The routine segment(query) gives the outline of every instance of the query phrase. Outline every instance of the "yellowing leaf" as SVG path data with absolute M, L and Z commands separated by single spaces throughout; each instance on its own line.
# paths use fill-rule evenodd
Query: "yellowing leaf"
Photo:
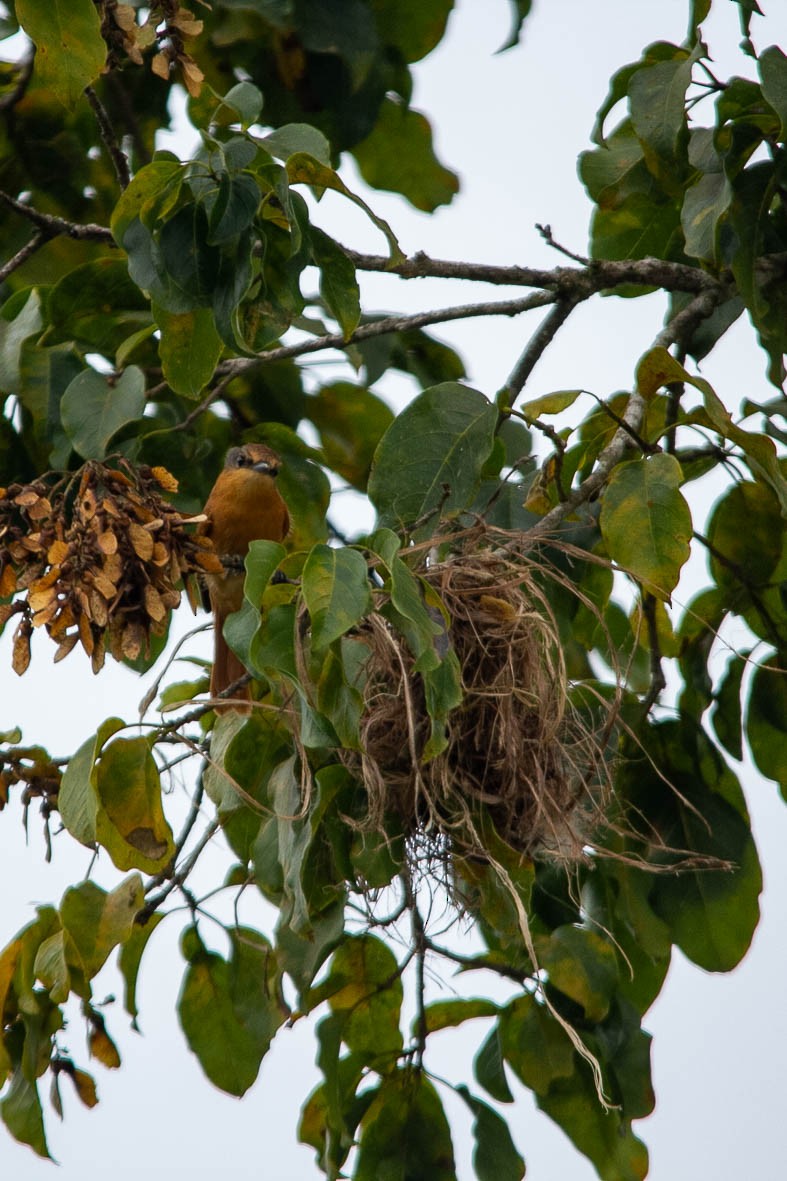
M 16 13 L 18 20 L 36 46 L 35 71 L 44 86 L 50 88 L 67 109 L 75 106 L 86 87 L 96 79 L 103 69 L 106 58 L 106 46 L 102 38 L 99 13 L 92 0 L 17 0 Z
M 678 580 L 681 568 L 689 556 L 692 522 L 689 506 L 679 489 L 682 476 L 680 465 L 674 456 L 664 453 L 620 464 L 616 467 L 604 494 L 600 518 L 601 531 L 610 557 L 658 598 L 667 601 Z

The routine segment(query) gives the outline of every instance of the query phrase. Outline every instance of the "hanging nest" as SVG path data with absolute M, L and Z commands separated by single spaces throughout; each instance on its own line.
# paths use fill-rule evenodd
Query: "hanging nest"
M 404 640 L 377 610 L 366 619 L 359 633 L 371 651 L 366 668 L 360 752 L 344 751 L 342 758 L 364 784 L 369 804 L 364 826 L 383 831 L 386 813 L 399 815 L 414 857 L 483 856 L 489 845 L 489 825 L 514 850 L 529 857 L 541 854 L 565 861 L 578 859 L 601 824 L 611 789 L 607 748 L 617 706 L 600 700 L 591 721 L 572 706 L 557 624 L 548 600 L 550 579 L 576 589 L 563 576 L 546 567 L 536 551 L 523 548 L 521 536 L 485 530 L 473 532 L 447 560 L 427 565 L 420 573 L 441 598 L 451 622 L 442 640 L 444 652 L 453 647 L 460 669 L 462 700 L 445 718 L 445 746 L 434 758 L 423 758 L 432 733 L 423 681 Z

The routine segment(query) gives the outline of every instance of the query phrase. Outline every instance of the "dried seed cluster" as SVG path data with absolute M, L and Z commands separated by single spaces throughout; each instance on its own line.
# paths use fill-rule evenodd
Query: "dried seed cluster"
M 57 646 L 55 661 L 63 659 L 79 642 L 90 657 L 94 673 L 102 668 L 107 649 L 115 659 L 136 659 L 142 652 L 149 653 L 151 636 L 163 634 L 169 611 L 179 605 L 183 585 L 194 608 L 198 600 L 197 573 L 223 571 L 208 539 L 183 528 L 203 518 L 184 518 L 160 493 L 177 491 L 177 481 L 164 469 L 124 465 L 122 471 L 92 461 L 74 474 L 42 478 L 28 485 L 15 484 L 0 490 L 0 600 L 22 595 L 0 606 L 0 628 L 14 613 L 22 614 L 14 636 L 12 666 L 20 676 L 29 666 L 32 629 L 44 627 Z
M 155 46 L 157 51 L 151 59 L 150 68 L 154 74 L 168 82 L 173 65 L 182 70 L 184 84 L 192 98 L 199 95 L 205 76 L 187 50 L 185 43 L 201 34 L 204 21 L 195 18 L 194 14 L 180 5 L 179 0 L 156 0 L 145 7 L 143 20 L 139 9 L 133 5 L 112 0 L 100 0 L 101 30 L 109 51 L 107 70 L 123 63 L 126 58 L 138 65 L 143 65 L 143 53 Z

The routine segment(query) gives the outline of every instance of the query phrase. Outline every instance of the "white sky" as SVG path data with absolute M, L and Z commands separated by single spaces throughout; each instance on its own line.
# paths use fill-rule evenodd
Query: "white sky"
M 533 224 L 549 222 L 559 242 L 583 252 L 591 207 L 576 177 L 576 164 L 612 73 L 655 39 L 682 41 L 687 20 L 685 0 L 536 0 L 520 49 L 495 57 L 510 28 L 506 0 L 460 0 L 444 45 L 416 69 L 414 105 L 430 113 L 441 158 L 461 173 L 462 191 L 453 206 L 432 217 L 415 213 L 397 198 L 375 193 L 369 202 L 393 224 L 404 249 L 441 257 L 553 266 L 562 260 L 540 240 Z M 651 1149 L 651 1181 L 737 1180 L 782 1181 L 787 1165 L 782 1119 L 787 1022 L 783 999 L 787 812 L 776 790 L 747 767 L 741 770 L 766 878 L 762 922 L 744 965 L 728 976 L 707 975 L 676 955 L 666 986 L 644 1023 L 654 1035 L 655 1114 L 635 1127 Z M 240 1181 L 305 1181 L 318 1176 L 310 1150 L 295 1143 L 295 1127 L 301 1103 L 316 1080 L 312 1026 L 280 1031 L 255 1086 L 241 1102 L 222 1095 L 203 1078 L 173 1015 L 183 969 L 172 918 L 159 931 L 140 975 L 141 1037 L 131 1033 L 118 1003 L 106 1015 L 124 1066 L 111 1074 L 95 1063 L 101 1105 L 87 1113 L 64 1084 L 66 1123 L 49 1120 L 50 1148 L 62 1165 L 58 1178 L 208 1178 L 230 1173 Z M 10 636 L 0 640 L 1 728 L 20 725 L 27 741 L 42 742 L 55 753 L 71 752 L 111 712 L 133 720 L 145 685 L 124 669 L 110 665 L 95 679 L 79 653 L 52 667 L 47 643 L 38 642 L 31 670 L 19 681 L 10 670 Z M 639 301 L 597 300 L 576 311 L 531 378 L 526 397 L 582 386 L 603 396 L 630 385 L 637 360 L 660 329 L 663 300 L 655 296 Z M 31 811 L 29 848 L 24 847 L 17 806 L 0 815 L 0 946 L 31 917 L 33 902 L 57 902 L 64 888 L 87 869 L 88 857 L 58 840 L 53 865 L 44 865 L 37 816 Z M 517 1085 L 517 1107 L 504 1111 L 533 1181 L 587 1181 L 596 1173 Z M 472 383 L 491 396 L 506 378 L 537 319 L 497 322 L 483 319 L 436 330 L 461 350 Z M 768 396 L 763 359 L 746 324 L 731 331 L 702 370 L 726 402 Z M 410 311 L 490 296 L 472 285 L 365 277 L 366 306 Z M 478 1022 L 432 1039 L 427 1064 L 438 1074 L 472 1084 L 471 1061 L 487 1027 Z M 721 75 L 752 70 L 742 58 L 730 66 L 739 37 L 736 5 L 716 0 L 716 14 L 705 30 Z M 337 200 L 326 199 L 316 220 L 358 249 L 383 250 L 372 226 Z M 26 1181 L 53 1178 L 52 1166 L 0 1135 L 0 1176 Z M 757 47 L 787 43 L 787 6 L 777 0 L 763 0 L 773 15 L 753 26 Z M 450 1102 L 460 1179 L 470 1180 L 470 1131 L 466 1108 Z M 219 880 L 228 861 L 219 839 L 209 852 L 203 881 Z M 88 1069 L 80 1020 L 76 1017 L 64 1042 Z M 272 913 L 250 905 L 243 918 L 273 926 Z M 120 990 L 116 976 L 104 973 L 95 996 Z M 119 880 L 105 865 L 97 875 L 103 885 Z M 181 631 L 193 623 L 184 608 Z

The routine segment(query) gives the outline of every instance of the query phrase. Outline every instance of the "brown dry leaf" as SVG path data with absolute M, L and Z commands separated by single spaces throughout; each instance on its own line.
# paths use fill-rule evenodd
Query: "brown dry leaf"
M 126 627 L 123 633 L 121 643 L 121 651 L 123 656 L 130 660 L 135 660 L 139 657 L 144 639 L 144 630 L 140 624 L 135 622 L 131 622 Z
M 86 522 L 90 521 L 95 514 L 97 507 L 95 494 L 91 488 L 87 488 L 82 495 L 79 505 L 79 511 L 81 519 Z
M 204 74 L 192 59 L 187 55 L 180 55 L 179 60 L 182 69 L 185 86 L 191 96 L 195 98 L 199 97 L 204 79 Z
M 164 52 L 159 52 L 151 59 L 151 71 L 165 81 L 169 81 L 170 62 L 168 57 Z
M 39 612 L 48 607 L 57 596 L 57 588 L 53 585 L 40 587 L 40 583 L 44 580 L 38 580 L 33 585 L 36 589 L 31 588 L 28 594 L 28 602 L 31 609 L 34 613 Z
M 70 1076 L 74 1084 L 78 1096 L 81 1101 L 86 1107 L 91 1108 L 98 1104 L 98 1099 L 95 1082 L 91 1076 L 82 1070 L 75 1069 Z
M 106 627 L 108 622 L 108 613 L 106 600 L 98 590 L 93 589 L 89 592 L 90 608 L 91 606 L 90 615 L 93 622 L 96 626 L 102 629 Z
M 79 634 L 79 638 L 86 653 L 92 656 L 95 645 L 92 629 L 89 620 L 85 614 L 80 614 L 78 622 Z
M 12 668 L 18 675 L 22 676 L 29 666 L 31 657 L 31 645 L 30 641 L 31 627 L 28 620 L 23 619 L 18 626 L 13 638 Z
M 179 486 L 178 481 L 167 469 L 162 466 L 155 466 L 151 468 L 152 474 L 156 481 L 165 491 L 173 493 L 177 492 Z
M 53 565 L 60 565 L 66 558 L 69 554 L 70 550 L 69 544 L 63 540 L 58 539 L 51 544 L 47 552 L 47 560 Z
M 17 576 L 14 568 L 10 565 L 6 565 L 0 576 L 0 598 L 4 598 L 13 594 L 17 587 Z
M 118 541 L 116 535 L 110 530 L 106 530 L 98 535 L 97 541 L 100 550 L 105 554 L 109 555 L 115 553 L 118 547 Z
M 50 623 L 58 613 L 60 605 L 55 597 L 47 606 L 35 611 L 32 621 L 33 627 L 37 628 Z
M 131 5 L 123 4 L 118 4 L 111 14 L 117 26 L 126 32 L 130 32 L 136 27 L 135 10 Z
M 93 577 L 93 584 L 100 593 L 106 600 L 111 602 L 115 597 L 117 593 L 117 588 L 111 579 L 104 573 L 98 570 L 94 570 L 92 575 Z
M 102 511 L 106 514 L 116 519 L 120 518 L 121 514 L 113 500 L 109 498 L 103 498 L 101 505 Z
M 45 497 L 37 497 L 36 501 L 32 504 L 28 510 L 28 516 L 31 521 L 39 521 L 51 515 L 52 511 L 52 507 L 50 501 Z
M 93 673 L 96 674 L 102 669 L 105 661 L 105 644 L 104 633 L 102 632 L 96 638 L 93 651 L 91 655 L 91 665 Z
M 119 1053 L 115 1044 L 103 1028 L 93 1028 L 88 1035 L 88 1046 L 90 1054 L 97 1059 L 106 1067 L 110 1069 L 120 1068 L 121 1062 Z
M 151 585 L 146 585 L 144 592 L 144 601 L 147 614 L 153 619 L 157 621 L 161 621 L 166 617 L 167 611 L 166 607 L 159 592 Z
M 73 649 L 79 640 L 80 637 L 78 632 L 74 632 L 65 637 L 59 644 L 54 657 L 54 662 L 57 663 L 64 659 Z
M 12 781 L 8 775 L 4 772 L 0 772 L 0 811 L 2 811 L 8 801 L 8 794 Z
M 171 588 L 172 589 L 164 590 L 161 594 L 161 599 L 166 609 L 174 609 L 178 607 L 180 603 L 181 597 L 180 593 L 177 589 Z
M 42 551 L 43 546 L 40 532 L 28 534 L 28 535 L 21 539 L 21 544 L 24 550 L 31 553 L 38 553 Z
M 50 570 L 30 584 L 30 592 L 36 592 L 47 589 L 55 584 L 60 576 L 61 571 L 59 565 L 53 565 Z
M 170 561 L 170 553 L 166 545 L 159 541 L 155 541 L 152 559 L 153 564 L 158 567 L 163 567 Z
M 198 19 L 194 19 L 192 14 L 182 9 L 175 18 L 170 22 L 172 26 L 176 28 L 186 37 L 197 37 L 202 31 L 204 26 L 204 22 Z
M 154 547 L 154 543 L 153 538 L 150 532 L 141 526 L 132 522 L 128 528 L 128 538 L 137 556 L 146 562 L 152 558 Z
M 26 489 L 15 496 L 13 502 L 21 507 L 29 508 L 36 504 L 40 497 L 38 493 L 31 489 Z
M 17 609 L 16 604 L 9 603 L 7 604 L 0 604 L 0 628 L 2 628 L 11 616 L 11 615 L 15 613 Z
M 123 572 L 123 563 L 120 554 L 106 555 L 102 564 L 103 574 L 114 584 L 120 583 Z

